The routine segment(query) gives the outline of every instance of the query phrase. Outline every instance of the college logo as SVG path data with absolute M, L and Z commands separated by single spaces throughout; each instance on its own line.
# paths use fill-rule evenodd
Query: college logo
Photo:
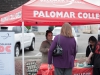
M 0 47 L 0 53 L 6 52 L 9 53 L 11 52 L 11 46 L 9 45 L 5 46 L 7 47 L 1 46 Z
M 13 20 L 18 19 L 22 17 L 22 12 L 20 11 L 15 13 L 2 17 L 0 20 L 1 23 Z
M 70 5 L 76 0 L 40 0 L 41 2 L 52 3 L 53 5 L 60 6 Z
M 100 41 L 99 41 L 96 46 L 95 52 L 96 54 L 100 54 Z
M 10 33 L 6 33 L 5 35 L 1 36 L 3 39 L 8 39 L 6 38 L 12 37 L 8 34 Z

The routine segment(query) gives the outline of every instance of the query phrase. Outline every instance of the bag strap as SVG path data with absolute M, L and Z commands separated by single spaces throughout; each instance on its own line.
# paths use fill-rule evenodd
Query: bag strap
M 89 44 L 89 48 L 92 53 L 92 50 Z
M 58 39 L 57 45 L 60 46 L 60 36 L 59 34 Z

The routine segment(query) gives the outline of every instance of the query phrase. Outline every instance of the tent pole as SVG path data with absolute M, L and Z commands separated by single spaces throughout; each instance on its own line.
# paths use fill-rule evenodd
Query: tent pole
M 25 75 L 24 72 L 25 74 L 24 69 L 24 21 L 22 21 L 22 71 L 23 75 Z

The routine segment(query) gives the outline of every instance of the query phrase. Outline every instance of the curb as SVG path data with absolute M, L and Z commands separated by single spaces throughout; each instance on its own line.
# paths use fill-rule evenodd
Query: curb
M 41 56 L 25 56 L 24 59 L 41 59 Z M 22 55 L 21 57 L 15 57 L 15 59 L 22 59 Z
M 41 59 L 41 56 L 24 56 L 24 59 Z M 81 58 L 85 58 L 85 53 L 77 53 L 76 55 L 76 59 Z M 22 59 L 22 56 L 18 57 L 15 57 L 15 59 Z

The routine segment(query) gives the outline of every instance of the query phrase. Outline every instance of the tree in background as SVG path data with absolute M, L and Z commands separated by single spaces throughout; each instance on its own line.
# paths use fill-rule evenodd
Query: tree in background
M 31 29 L 31 26 L 26 26 L 26 27 L 28 30 Z
M 55 26 L 50 26 L 49 25 L 48 30 L 53 31 L 54 27 Z

